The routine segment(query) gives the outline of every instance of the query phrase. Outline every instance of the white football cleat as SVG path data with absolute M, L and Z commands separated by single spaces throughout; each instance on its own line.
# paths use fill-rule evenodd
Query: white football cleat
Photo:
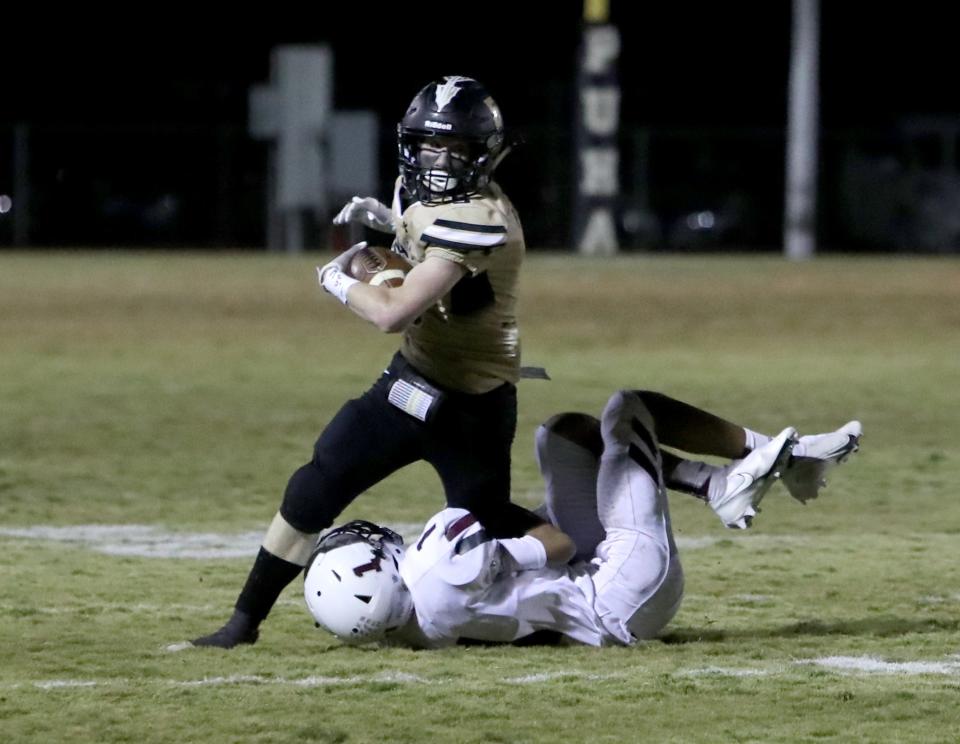
M 850 421 L 838 430 L 829 433 L 803 436 L 798 441 L 788 462 L 782 480 L 792 497 L 803 503 L 818 497 L 819 488 L 826 485 L 825 474 L 830 468 L 845 461 L 850 455 L 859 450 L 859 441 L 862 434 L 862 424 L 858 421 Z
M 708 503 L 728 529 L 747 529 L 757 512 L 756 508 L 768 490 L 781 475 L 796 441 L 796 430 L 789 426 L 767 444 L 754 450 L 746 457 L 727 467 L 726 488 L 722 496 Z

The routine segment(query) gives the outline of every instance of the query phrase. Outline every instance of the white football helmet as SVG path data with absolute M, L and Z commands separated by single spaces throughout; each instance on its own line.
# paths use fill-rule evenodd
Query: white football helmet
M 316 623 L 348 644 L 358 645 L 382 640 L 387 633 L 403 626 L 411 616 L 413 609 L 412 598 L 399 573 L 399 562 L 403 555 L 402 538 L 392 530 L 358 519 L 332 531 L 321 538 L 306 567 L 304 579 L 304 595 L 308 608 Z

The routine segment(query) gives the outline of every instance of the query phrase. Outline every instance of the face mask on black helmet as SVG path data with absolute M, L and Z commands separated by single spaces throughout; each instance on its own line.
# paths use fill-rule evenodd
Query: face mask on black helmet
M 485 187 L 504 152 L 504 134 L 500 109 L 483 86 L 472 78 L 448 76 L 423 88 L 412 101 L 398 128 L 399 165 L 405 188 L 421 202 L 429 204 L 465 200 Z

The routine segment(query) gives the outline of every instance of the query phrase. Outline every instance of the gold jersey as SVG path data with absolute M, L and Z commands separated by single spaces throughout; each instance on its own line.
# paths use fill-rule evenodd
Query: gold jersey
M 416 263 L 433 256 L 460 264 L 468 271 L 448 294 L 426 312 L 405 331 L 401 351 L 405 358 L 426 376 L 447 387 L 467 393 L 486 393 L 505 382 L 516 383 L 519 378 L 520 344 L 516 314 L 519 274 L 525 251 L 525 244 L 519 219 L 511 202 L 497 185 L 491 182 L 482 193 L 468 201 L 428 205 L 416 202 L 404 207 L 401 198 L 401 179 L 397 179 L 392 206 L 397 227 L 394 249 Z

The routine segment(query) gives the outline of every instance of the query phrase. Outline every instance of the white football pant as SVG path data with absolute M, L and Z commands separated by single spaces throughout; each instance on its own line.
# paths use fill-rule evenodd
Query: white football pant
M 609 399 L 600 424 L 604 452 L 599 460 L 588 448 L 556 433 L 551 427 L 554 419 L 538 429 L 536 437 L 538 461 L 546 483 L 546 505 L 550 520 L 572 537 L 577 546 L 577 559 L 592 559 L 596 611 L 607 630 L 625 642 L 653 637 L 673 618 L 683 597 L 683 574 L 671 529 L 667 499 L 661 471 L 661 459 L 652 418 L 641 400 L 632 391 L 620 391 Z

